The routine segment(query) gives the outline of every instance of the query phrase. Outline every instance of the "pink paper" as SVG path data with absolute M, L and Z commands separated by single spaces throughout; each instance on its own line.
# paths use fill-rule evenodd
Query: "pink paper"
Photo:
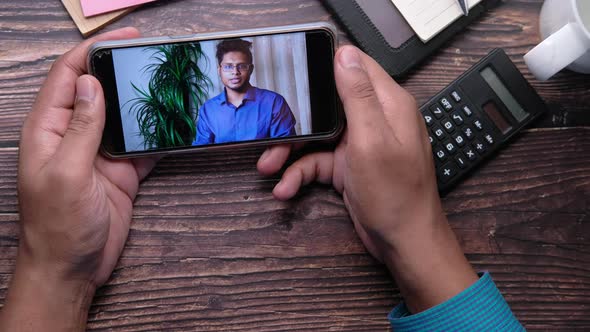
M 85 17 L 88 17 L 104 13 L 121 9 L 141 4 L 156 1 L 154 0 L 80 0 L 83 13 Z

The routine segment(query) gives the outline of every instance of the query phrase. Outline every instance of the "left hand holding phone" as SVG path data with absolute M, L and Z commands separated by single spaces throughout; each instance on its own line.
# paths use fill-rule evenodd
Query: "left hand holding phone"
M 84 42 L 59 58 L 52 67 L 23 126 L 19 154 L 18 187 L 20 211 L 20 239 L 16 269 L 0 319 L 0 331 L 22 330 L 25 325 L 30 331 L 84 330 L 88 312 L 95 290 L 109 278 L 123 249 L 128 233 L 132 215 L 132 206 L 140 182 L 155 165 L 157 159 L 111 160 L 98 154 L 105 118 L 105 104 L 102 89 L 98 81 L 87 73 L 86 63 L 88 46 L 101 40 L 136 38 L 140 33 L 134 28 L 125 28 L 100 35 Z

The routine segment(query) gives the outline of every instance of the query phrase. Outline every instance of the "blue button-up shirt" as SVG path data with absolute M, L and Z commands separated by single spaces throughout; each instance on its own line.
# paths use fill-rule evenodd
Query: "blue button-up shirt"
M 225 90 L 217 96 L 210 99 L 200 108 L 197 123 L 197 135 L 192 145 L 197 145 L 221 143 L 290 136 L 296 134 L 294 126 L 296 121 L 286 101 L 281 95 L 268 90 L 251 87 L 246 93 L 241 105 L 237 107 L 228 102 Z

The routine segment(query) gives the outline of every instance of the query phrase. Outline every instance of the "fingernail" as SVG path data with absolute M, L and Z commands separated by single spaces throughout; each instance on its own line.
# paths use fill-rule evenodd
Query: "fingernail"
M 77 79 L 76 84 L 76 96 L 77 100 L 85 100 L 90 102 L 94 101 L 96 93 L 93 85 L 89 78 L 82 76 Z
M 352 68 L 362 69 L 360 56 L 357 50 L 351 47 L 347 47 L 341 52 L 339 61 L 341 65 L 345 68 L 351 69 Z

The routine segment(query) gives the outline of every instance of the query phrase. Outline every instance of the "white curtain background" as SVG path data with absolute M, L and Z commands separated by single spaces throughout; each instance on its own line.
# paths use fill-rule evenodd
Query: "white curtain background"
M 277 92 L 285 98 L 297 120 L 296 129 L 297 135 L 311 134 L 311 113 L 305 33 L 291 33 L 287 34 L 247 38 L 242 38 L 252 42 L 252 48 L 254 67 L 254 71 L 250 81 L 253 86 Z M 131 105 L 128 101 L 139 97 L 130 84 L 131 81 L 140 89 L 147 90 L 149 75 L 142 70 L 150 63 L 151 52 L 142 47 L 133 48 L 113 50 L 113 56 L 122 121 L 126 150 L 131 151 L 144 150 L 143 139 L 139 134 L 138 126 L 134 114 L 128 111 Z M 217 71 L 216 46 L 219 41 L 205 41 L 201 44 L 207 60 L 201 60 L 199 64 L 205 74 L 209 76 L 213 84 L 208 95 L 208 99 L 217 95 L 223 91 L 223 85 Z

